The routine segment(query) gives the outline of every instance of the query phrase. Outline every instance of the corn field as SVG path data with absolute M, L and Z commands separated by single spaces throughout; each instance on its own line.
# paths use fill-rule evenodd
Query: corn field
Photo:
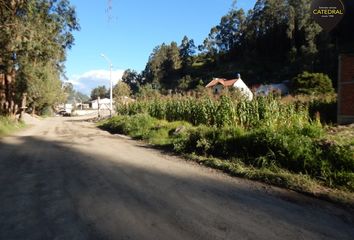
M 117 113 L 121 115 L 133 115 L 141 113 L 145 113 L 157 119 L 164 119 L 170 121 L 187 121 L 194 125 L 221 126 L 235 126 L 245 128 L 264 127 L 276 129 L 281 128 L 294 126 L 295 125 L 301 127 L 311 122 L 308 112 L 307 106 L 303 104 L 293 103 L 281 103 L 278 98 L 270 97 L 259 97 L 250 102 L 239 98 L 234 99 L 228 96 L 222 96 L 217 99 L 206 97 L 201 98 L 189 97 L 171 97 L 157 98 L 149 100 L 141 100 L 126 104 L 117 104 Z

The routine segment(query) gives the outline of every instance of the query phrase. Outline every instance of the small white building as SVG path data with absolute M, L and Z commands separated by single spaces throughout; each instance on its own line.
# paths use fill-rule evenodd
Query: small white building
M 275 84 L 260 85 L 255 92 L 256 95 L 261 95 L 266 96 L 275 92 L 281 94 L 282 96 L 284 95 L 288 95 L 289 93 L 289 89 L 286 83 L 273 83 Z
M 232 87 L 239 90 L 250 102 L 253 98 L 253 94 L 251 90 L 248 87 L 242 80 L 239 74 L 238 75 L 236 79 L 227 80 L 222 78 L 214 78 L 211 82 L 206 85 L 207 88 L 212 88 L 214 94 L 219 94 L 221 93 L 223 89 Z
M 73 104 L 67 103 L 64 105 L 64 109 L 67 113 L 71 113 L 73 108 Z
M 103 98 L 101 99 L 97 99 L 90 102 L 90 106 L 92 109 L 109 110 L 110 108 L 110 99 L 108 98 Z M 114 99 L 112 103 L 113 105 L 114 103 Z

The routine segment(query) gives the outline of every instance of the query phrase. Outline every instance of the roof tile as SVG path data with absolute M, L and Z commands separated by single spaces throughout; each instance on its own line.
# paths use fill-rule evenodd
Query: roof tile
M 233 86 L 234 84 L 238 79 L 227 80 L 225 79 L 218 78 L 214 78 L 211 82 L 206 85 L 207 88 L 212 87 L 218 84 L 222 84 L 223 86 L 228 87 Z

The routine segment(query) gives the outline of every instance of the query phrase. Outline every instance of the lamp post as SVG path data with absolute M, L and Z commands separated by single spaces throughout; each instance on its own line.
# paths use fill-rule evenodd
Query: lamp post
M 108 57 L 107 57 L 103 54 L 100 55 L 108 62 L 110 71 L 110 117 L 112 117 L 113 106 L 112 101 L 112 94 L 113 96 L 112 91 L 113 86 L 112 79 L 112 64 Z

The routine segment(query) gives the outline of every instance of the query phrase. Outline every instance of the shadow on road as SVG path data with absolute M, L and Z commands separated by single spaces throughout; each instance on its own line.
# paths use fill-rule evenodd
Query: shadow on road
M 7 143 L 0 141 L 0 239 L 294 239 L 302 237 L 314 239 L 350 239 L 354 234 L 353 221 L 345 212 L 327 203 L 316 201 L 289 202 L 243 184 L 238 185 L 226 180 L 200 175 L 195 175 L 163 170 L 157 166 L 149 165 L 149 158 L 143 166 L 128 162 L 117 153 L 117 162 L 100 154 L 89 154 L 76 150 L 72 143 L 57 141 L 47 141 L 34 137 L 23 137 L 18 141 Z

